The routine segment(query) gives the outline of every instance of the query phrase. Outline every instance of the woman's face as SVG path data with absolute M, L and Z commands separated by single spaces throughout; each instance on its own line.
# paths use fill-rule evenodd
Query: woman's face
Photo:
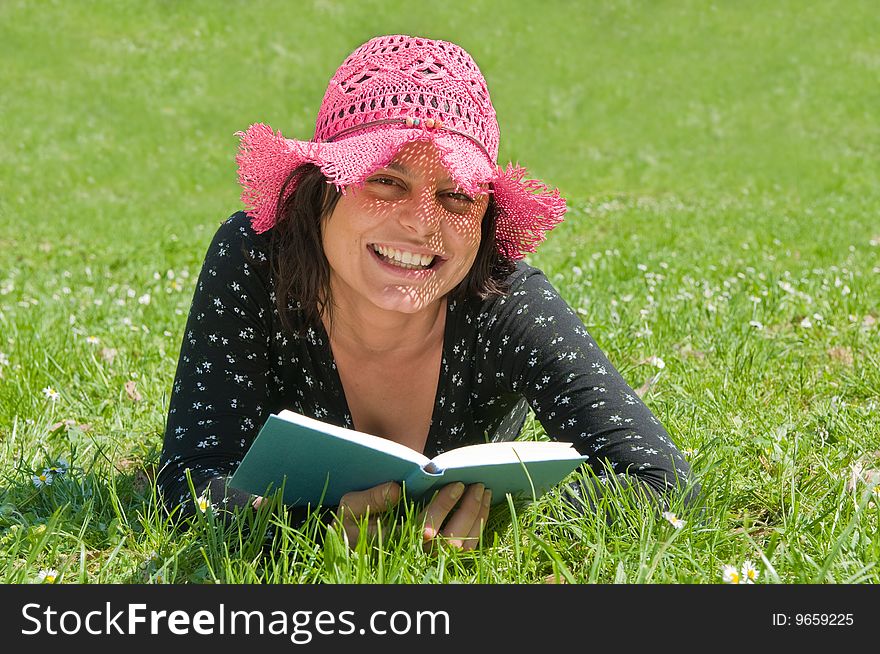
M 386 310 L 412 314 L 430 306 L 443 297 L 465 278 L 473 263 L 480 243 L 481 223 L 489 201 L 487 193 L 472 198 L 461 191 L 442 164 L 436 147 L 430 142 L 417 141 L 405 145 L 388 165 L 372 173 L 361 188 L 349 187 L 339 199 L 332 212 L 322 225 L 323 246 L 330 268 L 330 285 L 335 305 L 365 302 Z

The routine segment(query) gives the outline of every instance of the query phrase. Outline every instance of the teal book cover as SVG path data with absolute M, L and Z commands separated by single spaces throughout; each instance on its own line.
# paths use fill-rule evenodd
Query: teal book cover
M 508 492 L 516 499 L 527 500 L 536 499 L 561 481 L 587 459 L 567 443 L 543 441 L 515 441 L 478 444 L 450 450 L 430 459 L 412 449 L 387 439 L 326 423 L 286 410 L 270 415 L 229 482 L 230 486 L 257 495 L 268 495 L 283 487 L 283 501 L 290 505 L 335 506 L 346 493 L 369 488 L 388 481 L 402 482 L 407 498 L 420 500 L 446 484 L 460 481 L 466 484 L 481 482 L 493 491 L 493 503 L 505 502 Z

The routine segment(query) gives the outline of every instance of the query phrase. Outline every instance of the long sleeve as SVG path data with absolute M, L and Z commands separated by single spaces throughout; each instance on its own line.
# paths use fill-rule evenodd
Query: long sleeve
M 270 374 L 269 355 L 272 303 L 266 244 L 252 230 L 246 216 L 236 213 L 219 226 L 207 251 L 194 294 L 184 333 L 168 411 L 158 484 L 168 506 L 185 505 L 191 497 L 186 476 L 188 470 L 197 493 L 210 484 L 213 498 L 222 495 L 224 501 L 230 501 L 219 482 L 236 468 L 270 411 Z
M 493 344 L 486 355 L 501 383 L 509 390 L 525 397 L 548 436 L 556 440 L 572 442 L 581 453 L 589 456 L 588 464 L 600 479 L 607 482 L 609 467 L 621 485 L 628 486 L 635 482 L 652 496 L 686 488 L 690 475 L 689 466 L 663 426 L 604 355 L 580 320 L 540 270 L 525 265 L 523 274 L 516 279 L 511 295 L 498 301 L 495 314 L 497 318 L 488 337 Z

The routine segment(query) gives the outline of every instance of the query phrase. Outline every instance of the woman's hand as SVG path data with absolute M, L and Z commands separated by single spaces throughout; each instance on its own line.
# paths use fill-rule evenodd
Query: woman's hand
M 490 508 L 492 491 L 480 483 L 469 485 L 465 491 L 464 483 L 456 482 L 445 486 L 439 490 L 433 499 L 420 514 L 420 519 L 424 519 L 423 544 L 426 550 L 431 550 L 438 541 L 465 550 L 472 550 L 479 544 L 480 536 L 488 518 Z
M 347 493 L 341 498 L 336 515 L 333 522 L 333 528 L 341 523 L 347 539 L 349 547 L 354 548 L 360 535 L 360 528 L 366 516 L 366 531 L 371 538 L 378 534 L 378 523 L 382 515 L 399 502 L 401 495 L 401 486 L 395 482 L 387 482 L 366 490 Z

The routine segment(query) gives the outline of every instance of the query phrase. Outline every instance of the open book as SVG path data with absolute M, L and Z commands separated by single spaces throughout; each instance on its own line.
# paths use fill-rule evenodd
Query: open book
M 270 415 L 229 482 L 229 486 L 257 495 L 267 495 L 283 487 L 283 501 L 290 505 L 337 505 L 343 495 L 351 491 L 363 490 L 388 481 L 402 482 L 407 497 L 416 500 L 427 497 L 442 486 L 458 481 L 468 484 L 481 482 L 493 492 L 493 503 L 505 502 L 507 492 L 517 499 L 534 500 L 558 483 L 587 459 L 568 443 L 540 441 L 519 441 L 484 443 L 450 450 L 430 459 L 408 447 L 387 439 L 330 424 L 286 410 Z

